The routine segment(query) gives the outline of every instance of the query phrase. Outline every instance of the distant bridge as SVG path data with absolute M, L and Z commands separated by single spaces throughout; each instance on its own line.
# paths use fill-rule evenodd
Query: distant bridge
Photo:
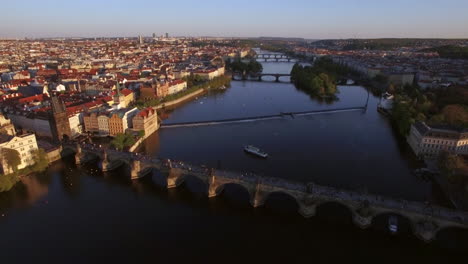
M 319 185 L 314 183 L 304 183 L 278 178 L 262 177 L 254 174 L 217 170 L 178 161 L 172 161 L 168 159 L 163 159 L 132 153 L 106 149 L 101 149 L 88 145 L 63 145 L 63 152 L 74 153 L 76 164 L 99 160 L 103 171 L 116 170 L 121 164 L 125 163 L 129 165 L 131 169 L 130 179 L 138 179 L 151 173 L 153 169 L 161 171 L 165 177 L 167 188 L 175 188 L 179 186 L 189 177 L 194 177 L 205 184 L 208 197 L 216 197 L 222 192 L 225 186 L 232 184 L 242 186 L 249 194 L 251 206 L 258 207 L 264 205 L 269 196 L 274 193 L 283 193 L 293 198 L 298 205 L 299 213 L 305 217 L 311 217 L 315 215 L 318 207 L 326 203 L 339 203 L 350 211 L 354 223 L 361 228 L 368 228 L 376 217 L 384 215 L 394 215 L 408 220 L 415 235 L 426 242 L 432 241 L 439 231 L 448 228 L 468 228 L 468 213 L 426 204 L 421 202 L 408 201 Z
M 257 54 L 255 55 L 255 59 L 264 59 L 265 63 L 266 62 L 270 60 L 273 60 L 277 62 L 285 61 L 290 62 L 295 59 L 293 57 L 283 54 L 276 54 L 270 53 L 272 54 Z
M 236 80 L 235 77 L 241 77 L 241 80 L 258 81 L 263 81 L 263 77 L 268 76 L 274 77 L 275 78 L 275 82 L 280 82 L 280 78 L 283 77 L 291 77 L 291 74 L 273 73 L 264 73 L 254 74 L 249 76 L 247 73 L 233 72 L 232 77 L 233 80 Z M 291 82 L 290 78 L 287 82 Z

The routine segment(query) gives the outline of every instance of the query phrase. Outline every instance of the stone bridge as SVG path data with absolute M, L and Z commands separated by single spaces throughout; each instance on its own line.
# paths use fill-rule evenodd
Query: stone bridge
M 131 169 L 131 179 L 138 179 L 148 174 L 154 169 L 161 171 L 167 181 L 167 188 L 175 188 L 184 183 L 186 177 L 195 177 L 205 184 L 208 197 L 215 197 L 221 194 L 226 185 L 231 184 L 242 186 L 249 195 L 251 206 L 258 207 L 264 205 L 269 196 L 274 193 L 283 193 L 293 198 L 296 202 L 300 214 L 305 217 L 311 217 L 315 215 L 318 207 L 326 203 L 337 203 L 348 209 L 352 216 L 353 223 L 363 229 L 372 225 L 374 219 L 379 216 L 391 214 L 407 219 L 415 236 L 427 242 L 432 241 L 440 230 L 448 228 L 468 228 L 468 213 L 437 206 L 429 206 L 423 202 L 408 201 L 353 191 L 339 189 L 311 183 L 296 182 L 278 178 L 263 177 L 253 174 L 245 174 L 234 172 L 211 169 L 206 167 L 194 165 L 178 161 L 164 160 L 133 153 L 122 152 L 114 150 L 101 150 L 91 146 L 68 145 L 63 147 L 64 151 L 68 150 L 75 154 L 75 160 L 77 164 L 99 159 L 104 172 L 115 169 L 124 163 L 128 164 Z
M 280 82 L 280 78 L 283 77 L 288 77 L 292 76 L 290 74 L 272 73 L 263 73 L 257 74 L 250 76 L 252 78 L 247 78 L 249 77 L 247 73 L 234 72 L 232 75 L 232 78 L 234 81 L 236 76 L 241 76 L 241 80 L 258 81 L 263 81 L 263 77 L 268 76 L 274 77 L 275 78 L 275 82 Z M 291 80 L 287 81 L 290 82 L 290 81 Z
M 264 59 L 265 63 L 266 62 L 269 60 L 274 60 L 277 62 L 279 62 L 283 60 L 289 62 L 295 58 L 293 58 L 287 55 L 283 54 L 257 54 L 256 56 L 255 54 L 255 59 Z

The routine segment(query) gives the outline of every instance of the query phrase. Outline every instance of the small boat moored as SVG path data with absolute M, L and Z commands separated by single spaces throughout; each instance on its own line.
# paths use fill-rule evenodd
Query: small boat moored
M 398 232 L 398 218 L 395 216 L 390 216 L 388 224 L 388 226 L 390 233 L 394 234 Z
M 251 145 L 248 145 L 244 147 L 244 151 L 251 154 L 264 158 L 267 158 L 268 156 L 268 154 L 267 153 L 263 151 L 258 148 Z

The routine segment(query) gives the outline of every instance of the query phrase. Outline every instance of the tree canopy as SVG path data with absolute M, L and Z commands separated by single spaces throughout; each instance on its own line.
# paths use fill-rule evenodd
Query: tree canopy
M 115 137 L 111 142 L 112 145 L 117 149 L 122 150 L 126 147 L 132 146 L 135 142 L 135 139 L 133 135 L 124 133 L 120 133 L 115 136 Z
M 257 74 L 262 72 L 263 71 L 263 67 L 261 63 L 260 63 L 254 59 L 250 59 L 248 63 L 244 62 L 238 58 L 237 58 L 233 61 L 232 62 L 229 58 L 226 62 L 226 64 L 227 68 L 234 72 L 245 72 L 248 74 Z
M 293 67 L 291 73 L 291 79 L 298 89 L 304 90 L 311 95 L 316 96 L 329 96 L 337 94 L 337 89 L 334 76 L 327 73 L 320 68 L 316 67 L 306 66 L 304 67 L 297 63 Z
M 18 168 L 18 167 L 21 163 L 21 158 L 19 152 L 16 150 L 8 148 L 4 148 L 2 149 L 3 153 L 2 154 L 7 164 L 10 169 L 16 172 Z

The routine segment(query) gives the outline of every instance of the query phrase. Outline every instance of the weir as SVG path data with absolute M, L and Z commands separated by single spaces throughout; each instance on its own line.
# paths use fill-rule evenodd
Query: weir
M 185 122 L 166 124 L 161 124 L 160 128 L 168 128 L 189 127 L 202 126 L 217 125 L 239 123 L 248 122 L 252 122 L 265 120 L 269 120 L 280 119 L 289 116 L 303 116 L 321 114 L 328 114 L 344 112 L 359 111 L 366 110 L 367 104 L 365 106 L 359 107 L 342 108 L 322 110 L 315 110 L 296 112 L 283 112 L 278 114 L 272 115 L 267 115 L 250 117 L 240 118 L 225 119 L 215 120 L 202 121 L 190 122 Z

